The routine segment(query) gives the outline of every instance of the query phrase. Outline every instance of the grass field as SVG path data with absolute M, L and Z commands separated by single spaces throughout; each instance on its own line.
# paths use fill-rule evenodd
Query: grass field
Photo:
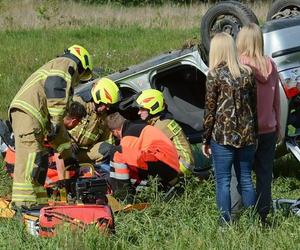
M 79 27 L 88 25 L 92 25 L 102 27 L 122 27 L 130 25 L 135 25 L 144 28 L 157 28 L 180 29 L 184 29 L 199 25 L 201 18 L 210 6 L 210 4 L 201 3 L 201 1 L 193 1 L 193 4 L 181 5 L 167 4 L 159 6 L 124 7 L 120 5 L 106 4 L 108 5 L 93 5 L 81 4 L 80 1 L 70 1 L 48 0 L 39 1 L 33 0 L 0 0 L 0 28 L 10 30 L 47 27 Z M 242 0 L 246 5 L 251 8 L 258 18 L 260 22 L 264 22 L 271 2 L 273 0 L 264 0 L 254 1 L 250 4 L 248 0 Z
M 142 212 L 124 213 L 115 215 L 116 223 L 116 234 L 110 237 L 99 235 L 95 228 L 91 228 L 84 232 L 71 232 L 67 230 L 61 231 L 57 238 L 51 239 L 36 238 L 27 234 L 19 220 L 0 220 L 0 249 L 300 249 L 300 217 L 284 217 L 279 211 L 270 217 L 274 227 L 268 229 L 262 228 L 256 218 L 253 219 L 247 211 L 242 214 L 240 220 L 234 225 L 224 230 L 219 228 L 217 222 L 218 215 L 215 203 L 215 193 L 213 180 L 200 182 L 192 178 L 187 185 L 185 193 L 180 197 L 167 202 L 163 202 L 160 195 L 153 189 L 143 195 L 152 203 L 151 207 Z M 144 28 L 131 25 L 120 27 L 104 27 L 94 26 L 59 28 L 0 31 L 0 98 L 0 118 L 7 118 L 7 109 L 10 102 L 26 78 L 35 70 L 49 60 L 62 53 L 64 48 L 75 43 L 82 44 L 92 52 L 95 65 L 102 68 L 108 73 L 142 61 L 150 57 L 169 50 L 179 48 L 185 41 L 198 35 L 198 23 L 189 28 L 176 30 L 164 28 Z M 274 180 L 273 193 L 274 198 L 298 198 L 300 194 L 300 181 L 291 177 L 279 177 Z M 9 195 L 11 182 L 0 167 L 0 195 Z
M 1 117 L 5 117 L 7 110 L 9 104 L 23 82 L 32 72 L 52 58 L 63 53 L 64 49 L 76 43 L 84 46 L 90 50 L 93 56 L 95 66 L 102 68 L 107 72 L 112 72 L 142 61 L 152 56 L 161 52 L 165 52 L 176 48 L 180 48 L 184 42 L 197 34 L 197 29 L 179 30 L 177 33 L 172 30 L 152 29 L 144 29 L 133 26 L 130 27 L 122 28 L 103 29 L 96 27 L 91 27 L 72 29 L 55 29 L 24 31 L 4 31 L 0 32 L 1 47 L 0 48 L 1 57 L 0 61 L 1 69 L 0 73 L 1 80 L 0 84 L 1 96 L 6 98 L 1 98 L 0 103 L 1 107 L 0 112 Z

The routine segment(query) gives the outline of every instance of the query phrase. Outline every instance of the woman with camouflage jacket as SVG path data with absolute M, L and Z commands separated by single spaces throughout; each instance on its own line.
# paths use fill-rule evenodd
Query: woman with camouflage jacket
M 203 146 L 202 150 L 204 155 L 208 157 L 212 155 L 213 164 L 215 169 L 216 189 L 216 197 L 218 209 L 220 210 L 221 218 L 220 222 L 222 225 L 231 221 L 231 209 L 230 186 L 232 164 L 234 166 L 238 182 L 238 188 L 242 196 L 242 200 L 244 207 L 251 207 L 255 205 L 256 199 L 256 194 L 253 185 L 251 176 L 252 164 L 254 158 L 257 135 L 256 102 L 256 91 L 255 82 L 250 68 L 239 63 L 237 58 L 236 47 L 233 38 L 226 33 L 220 33 L 215 35 L 211 42 L 209 56 L 209 72 L 207 76 L 206 91 L 206 100 L 205 105 Z

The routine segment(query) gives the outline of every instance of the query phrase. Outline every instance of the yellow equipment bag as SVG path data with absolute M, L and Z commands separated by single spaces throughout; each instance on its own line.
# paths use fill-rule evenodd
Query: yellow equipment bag
M 3 198 L 0 198 L 0 217 L 5 218 L 10 218 L 14 217 L 15 213 L 15 211 L 11 209 L 10 208 L 9 206 L 10 204 L 11 203 Z
M 111 195 L 107 195 L 108 203 L 114 213 L 120 212 L 121 211 L 126 212 L 130 212 L 136 210 L 140 211 L 145 209 L 146 208 L 150 206 L 150 205 L 151 204 L 147 203 L 129 204 L 125 206 L 121 206 L 123 205 L 112 196 Z

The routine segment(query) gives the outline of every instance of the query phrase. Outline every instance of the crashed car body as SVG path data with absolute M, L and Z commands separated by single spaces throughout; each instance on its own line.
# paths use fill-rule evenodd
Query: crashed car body
M 137 110 L 132 106 L 132 102 L 127 103 L 126 100 L 135 94 L 143 90 L 151 88 L 159 89 L 163 92 L 168 109 L 172 113 L 174 117 L 182 126 L 189 140 L 193 143 L 201 142 L 201 133 L 203 129 L 202 121 L 204 112 L 205 90 L 205 81 L 208 68 L 202 59 L 196 46 L 191 48 L 168 52 L 153 58 L 140 64 L 132 66 L 118 72 L 106 76 L 116 82 L 120 87 L 124 101 L 120 103 L 119 108 L 128 119 L 138 119 Z M 74 93 L 80 95 L 89 92 L 93 83 L 97 79 L 92 82 L 81 86 Z
M 299 40 L 300 30 L 300 18 L 297 17 L 289 19 L 283 19 L 267 22 L 263 28 L 265 48 L 265 53 L 271 57 L 274 61 L 276 63 L 280 78 L 280 83 L 279 81 L 280 89 L 281 113 L 281 133 L 284 137 L 287 147 L 300 162 L 300 149 L 298 145 L 298 137 L 299 125 L 292 124 L 290 117 L 300 108 L 299 104 L 300 92 L 300 44 Z M 295 127 L 295 130 L 291 130 L 290 127 Z M 300 116 L 296 119 L 299 120 Z
M 133 119 L 137 118 L 137 111 L 130 104 L 126 103 L 126 98 L 145 89 L 152 88 L 158 89 L 163 92 L 168 109 L 182 126 L 189 140 L 192 144 L 201 143 L 201 134 L 203 131 L 203 120 L 205 100 L 205 86 L 208 69 L 207 65 L 202 58 L 202 54 L 196 45 L 195 47 L 169 52 L 153 58 L 143 63 L 128 68 L 107 76 L 113 80 L 120 86 L 126 105 L 120 104 L 120 110 L 125 110 L 127 115 Z M 273 58 L 278 68 L 280 79 L 279 85 L 280 89 L 281 113 L 281 133 L 286 140 L 287 146 L 300 161 L 300 150 L 297 144 L 296 135 L 287 130 L 290 112 L 294 111 L 295 107 L 291 110 L 291 105 L 300 94 L 300 43 L 298 39 L 300 36 L 300 18 L 290 18 L 266 22 L 262 28 L 263 32 L 265 46 L 265 53 Z M 92 82 L 77 89 L 77 93 L 89 91 L 92 85 Z

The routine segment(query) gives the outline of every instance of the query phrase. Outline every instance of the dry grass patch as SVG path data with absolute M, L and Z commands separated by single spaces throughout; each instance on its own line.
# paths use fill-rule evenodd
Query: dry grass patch
M 83 26 L 98 25 L 105 28 L 115 26 L 119 27 L 133 25 L 137 25 L 144 28 L 157 28 L 180 29 L 198 27 L 201 18 L 208 9 L 210 5 L 202 3 L 182 6 L 168 4 L 161 6 L 153 7 L 149 6 L 141 7 L 124 7 L 110 4 L 104 5 L 86 5 L 70 1 L 46 0 L 42 1 L 30 0 L 15 0 L 17 1 L 2 0 L 0 3 L 0 29 L 27 29 L 38 28 L 65 27 L 69 26 L 74 27 Z M 260 21 L 264 21 L 266 16 L 269 5 L 267 1 L 257 1 L 253 4 L 248 5 L 256 14 Z

